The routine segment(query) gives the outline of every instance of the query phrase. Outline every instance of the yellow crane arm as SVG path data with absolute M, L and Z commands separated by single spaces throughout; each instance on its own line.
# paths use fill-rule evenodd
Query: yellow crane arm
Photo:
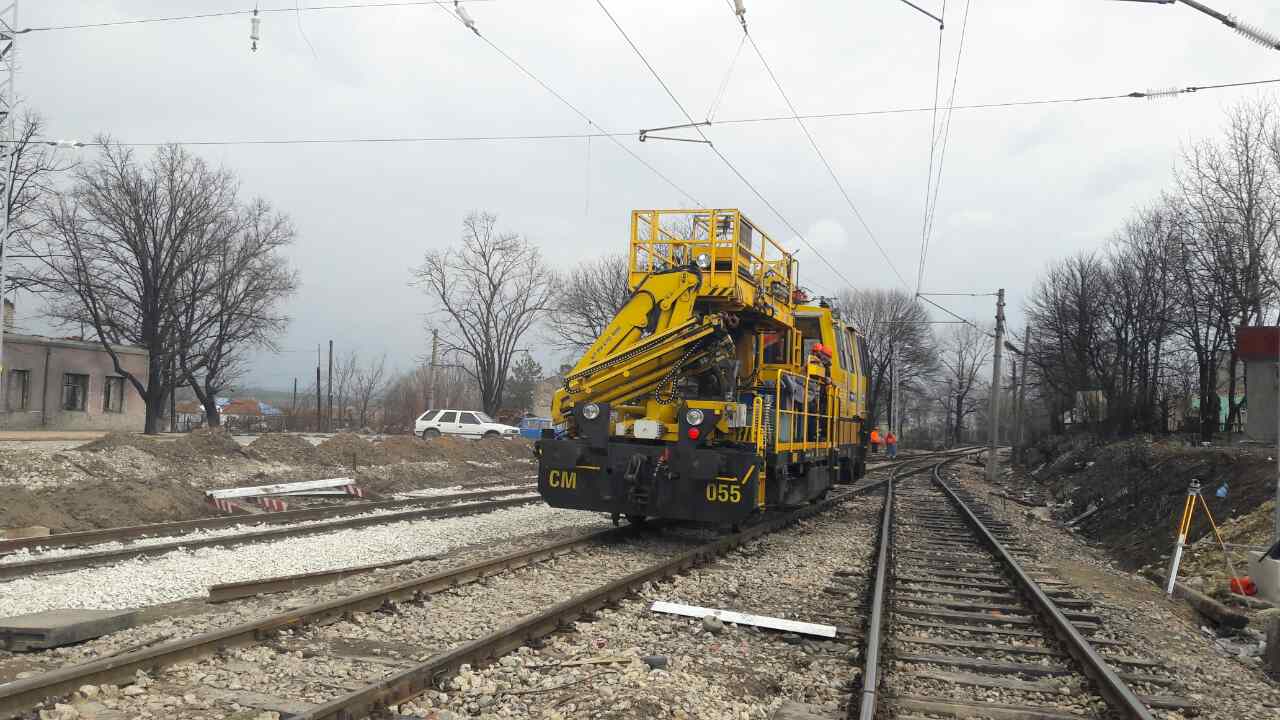
M 611 402 L 637 398 L 658 388 L 674 364 L 698 360 L 697 343 L 720 328 L 719 317 L 699 319 L 693 315 L 693 306 L 702 277 L 696 268 L 687 267 L 668 271 L 651 273 L 638 283 L 629 300 L 565 378 L 565 387 L 558 391 L 552 404 L 553 421 L 562 423 L 564 410 L 584 402 Z

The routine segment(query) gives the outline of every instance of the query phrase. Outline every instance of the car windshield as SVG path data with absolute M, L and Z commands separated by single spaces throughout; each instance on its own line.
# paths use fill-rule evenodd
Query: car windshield
M 474 415 L 483 423 L 494 423 L 495 421 L 489 416 L 482 412 L 475 412 Z

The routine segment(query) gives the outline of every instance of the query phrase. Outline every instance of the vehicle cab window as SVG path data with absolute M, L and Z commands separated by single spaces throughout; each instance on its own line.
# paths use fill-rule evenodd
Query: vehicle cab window
M 457 412 L 450 411 L 442 414 L 438 421 L 438 422 L 443 423 L 450 423 L 457 422 Z
M 480 424 L 475 415 L 471 413 L 464 412 L 460 414 L 458 422 L 465 424 Z
M 442 412 L 438 410 L 429 410 L 422 415 L 419 419 L 421 421 L 430 421 L 438 415 Z

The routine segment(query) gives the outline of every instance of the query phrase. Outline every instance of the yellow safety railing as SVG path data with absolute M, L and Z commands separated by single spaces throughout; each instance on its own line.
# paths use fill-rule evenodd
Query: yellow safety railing
M 646 274 L 696 263 L 700 256 L 705 255 L 708 262 L 703 270 L 704 288 L 730 286 L 745 277 L 777 300 L 789 304 L 796 288 L 796 264 L 793 255 L 753 224 L 737 210 L 683 210 L 642 210 L 633 212 L 629 264 L 632 286 Z
M 830 383 L 825 377 L 810 375 L 802 375 L 777 369 L 775 380 L 775 428 L 774 451 L 789 451 L 831 448 L 834 439 L 833 426 L 835 418 L 834 395 L 830 390 Z M 802 388 L 797 399 L 792 393 L 784 403 L 783 378 L 790 376 Z

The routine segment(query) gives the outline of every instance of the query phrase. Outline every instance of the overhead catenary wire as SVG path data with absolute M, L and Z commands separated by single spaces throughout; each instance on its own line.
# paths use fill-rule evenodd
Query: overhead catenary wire
M 241 9 L 181 15 L 113 20 L 89 23 L 53 25 L 28 27 L 17 31 L 17 34 L 69 30 L 94 29 L 135 25 L 205 20 L 254 14 L 255 9 Z M 451 5 L 453 0 L 387 0 L 381 1 L 317 5 L 300 9 L 305 12 L 337 10 L 370 9 L 441 5 Z M 300 8 L 294 6 L 256 9 L 259 14 L 276 13 L 296 13 Z M 465 3 L 480 2 L 494 2 L 498 0 L 458 0 Z
M 744 32 L 737 48 L 710 107 L 706 116 L 706 122 L 711 123 L 717 110 L 722 102 L 731 78 L 732 74 L 746 41 L 748 34 Z
M 943 0 L 939 22 L 935 69 L 935 79 L 929 136 L 929 157 L 927 179 L 924 198 L 919 264 L 916 291 L 917 295 L 920 289 L 925 258 L 926 238 L 931 194 L 933 179 L 933 170 L 938 142 L 937 125 L 937 116 L 942 66 L 942 58 L 945 24 L 943 20 L 946 15 L 946 0 Z
M 981 331 L 990 337 L 995 337 L 993 335 L 972 321 L 963 317 L 938 303 L 928 298 L 927 295 L 936 294 L 940 293 L 934 293 L 922 294 L 918 293 L 915 297 L 940 310 L 960 322 L 971 326 Z
M 302 11 L 305 9 L 301 7 L 301 0 L 295 0 L 295 19 L 297 28 L 299 33 L 312 54 L 313 58 L 318 59 L 318 55 L 303 26 L 302 19 Z
M 145 142 L 118 141 L 112 138 L 111 144 L 129 147 L 156 147 L 169 145 L 186 146 L 284 145 L 367 144 L 504 142 L 578 140 L 594 138 L 613 138 L 634 136 L 634 131 L 607 132 L 530 135 L 453 136 L 403 136 L 381 137 L 245 139 L 151 141 Z M 104 144 L 97 141 L 74 141 L 37 138 L 35 142 L 58 147 L 96 147 Z
M 928 252 L 931 245 L 934 225 L 948 146 L 959 76 L 966 39 L 971 0 L 966 0 L 951 87 L 944 124 L 936 178 L 933 182 L 933 195 L 931 200 L 927 199 L 920 262 L 917 283 L 917 293 L 922 286 L 927 263 Z
M 1260 80 L 1186 86 L 1181 88 L 1139 91 L 1115 94 L 989 102 L 954 106 L 951 110 L 980 110 L 1081 103 L 1162 97 L 1195 93 L 1201 91 L 1265 85 L 1280 83 L 1280 78 Z M 933 111 L 931 106 L 806 114 L 798 115 L 802 119 L 837 119 L 902 114 L 925 113 Z M 714 125 L 724 125 L 792 121 L 796 117 L 789 115 L 722 119 L 715 121 Z
M 575 133 L 479 136 L 406 136 L 327 138 L 226 139 L 151 141 L 111 141 L 115 144 L 137 147 L 152 147 L 165 145 L 196 146 L 347 144 L 465 142 L 546 141 L 610 137 L 614 138 L 635 137 L 636 130 L 615 130 L 590 133 Z M 1060 103 L 1084 102 L 1089 100 L 1140 99 L 1160 99 L 1172 95 L 1192 93 L 1205 90 L 1222 89 L 1280 83 L 1280 78 L 1272 79 L 1186 87 L 1181 89 L 1148 90 L 1143 92 L 1118 95 L 1050 100 L 1021 101 L 955 106 L 953 110 L 989 109 Z M 921 107 L 820 114 L 799 115 L 800 119 L 821 119 L 844 118 L 905 113 L 929 112 L 931 108 Z M 704 126 L 777 121 L 795 121 L 795 116 L 744 118 L 697 123 Z M 59 147 L 83 147 L 100 145 L 91 141 L 37 138 L 36 142 Z M 683 123 L 674 127 L 689 127 Z
M 701 126 L 705 124 L 696 121 L 609 10 L 602 0 L 596 0 L 597 4 L 672 101 L 688 121 L 689 127 L 693 128 L 712 151 L 721 161 L 752 193 L 762 203 L 816 256 L 839 277 L 852 287 L 853 285 L 845 277 L 781 212 L 729 159 L 706 135 Z
M 443 4 L 436 4 L 441 10 L 470 29 L 493 50 L 580 117 L 590 126 L 600 131 L 600 136 L 608 139 L 695 205 L 700 204 L 695 197 L 623 143 L 613 134 L 607 133 L 595 122 L 581 110 L 516 59 L 479 31 L 473 23 L 451 12 Z
M 889 267 L 906 289 L 910 286 L 893 262 L 857 207 L 852 198 L 806 125 L 800 118 L 796 109 L 775 73 L 752 36 L 744 28 L 744 34 L 753 48 L 805 136 L 850 209 Z M 851 289 L 856 287 L 845 275 L 828 263 L 836 273 Z

